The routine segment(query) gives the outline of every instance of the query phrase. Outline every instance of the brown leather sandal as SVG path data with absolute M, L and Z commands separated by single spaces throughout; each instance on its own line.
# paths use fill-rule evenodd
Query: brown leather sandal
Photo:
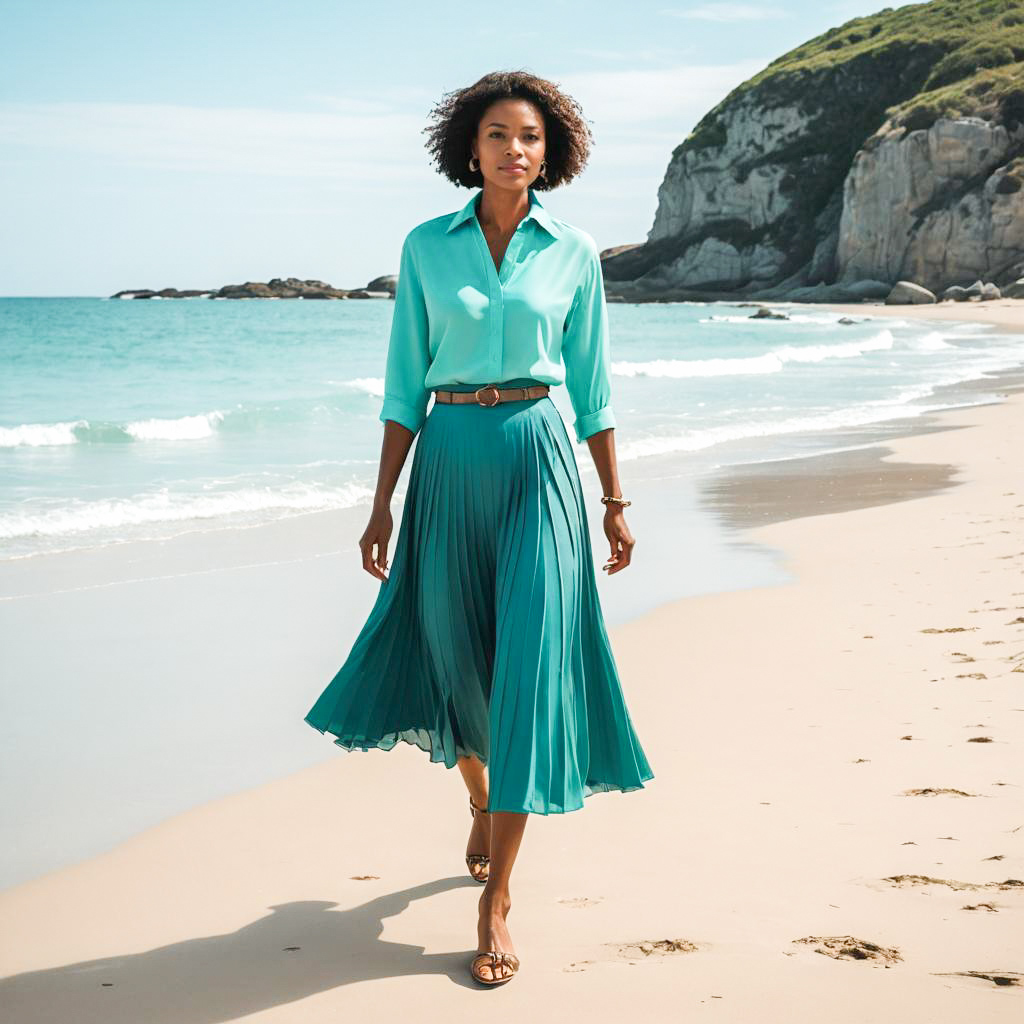
M 512 979 L 518 971 L 520 966 L 519 958 L 513 953 L 489 950 L 476 953 L 473 958 L 470 965 L 470 972 L 477 981 L 490 985 L 502 984 Z M 509 973 L 503 977 L 496 976 L 488 978 L 482 975 L 479 970 L 488 963 L 493 974 L 497 967 L 504 965 L 511 969 Z
M 470 875 L 481 884 L 486 884 L 488 878 L 490 857 L 482 854 L 467 854 L 465 858 Z M 476 805 L 471 795 L 469 799 L 471 814 L 475 819 L 476 813 L 489 814 L 487 810 Z

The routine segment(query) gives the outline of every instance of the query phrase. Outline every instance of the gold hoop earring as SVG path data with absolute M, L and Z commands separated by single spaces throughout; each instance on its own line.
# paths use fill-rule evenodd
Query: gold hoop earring
M 469 163 L 469 168 L 471 171 L 475 171 L 479 170 L 479 162 L 475 156 L 471 156 Z M 474 166 L 474 162 L 476 162 L 476 166 Z

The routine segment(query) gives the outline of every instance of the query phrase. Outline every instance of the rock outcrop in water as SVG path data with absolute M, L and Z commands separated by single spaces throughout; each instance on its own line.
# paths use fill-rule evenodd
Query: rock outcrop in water
M 397 279 L 393 274 L 376 278 L 364 288 L 351 290 L 337 289 L 323 281 L 275 278 L 266 283 L 260 282 L 227 285 L 215 290 L 165 288 L 158 291 L 143 289 L 120 291 L 109 297 L 121 299 L 166 299 L 189 298 L 232 299 L 312 299 L 393 298 Z
M 657 213 L 646 242 L 608 254 L 602 262 L 609 291 L 625 299 L 748 298 L 842 301 L 887 297 L 896 281 L 909 280 L 935 293 L 981 280 L 1007 287 L 1024 276 L 1024 0 L 937 0 L 853 19 L 780 57 L 714 107 L 675 150 L 659 192 Z

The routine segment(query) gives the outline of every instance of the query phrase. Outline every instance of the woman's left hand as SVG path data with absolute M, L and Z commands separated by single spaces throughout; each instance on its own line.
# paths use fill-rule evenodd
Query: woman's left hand
M 604 518 L 604 531 L 610 543 L 611 554 L 609 560 L 601 568 L 611 575 L 630 565 L 635 540 L 626 523 L 623 510 L 608 504 Z

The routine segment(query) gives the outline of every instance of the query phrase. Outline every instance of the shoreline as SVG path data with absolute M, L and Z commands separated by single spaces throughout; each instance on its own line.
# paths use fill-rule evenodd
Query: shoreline
M 829 309 L 837 312 L 854 314 L 868 311 L 883 316 L 909 317 L 927 320 L 931 319 L 950 322 L 968 322 L 989 323 L 1012 333 L 1024 333 L 1024 299 L 999 299 L 995 300 L 957 302 L 945 301 L 940 303 L 913 305 L 887 305 L 880 301 L 863 302 L 854 304 L 832 303 L 784 303 L 791 306 Z
M 722 522 L 734 530 L 748 530 L 759 525 L 913 499 L 957 485 L 958 467 L 949 463 L 903 463 L 893 460 L 892 441 L 949 429 L 943 418 L 957 409 L 931 411 L 913 419 L 884 421 L 877 426 L 891 430 L 888 436 L 847 451 L 828 451 L 769 461 L 730 464 L 704 477 L 700 501 L 714 510 Z M 811 306 L 833 312 L 954 323 L 965 322 L 990 324 L 999 331 L 1024 334 L 1024 300 L 1003 299 L 909 306 L 889 305 L 876 301 L 853 304 L 815 303 L 783 303 L 792 308 Z M 938 389 L 961 393 L 976 390 L 1000 394 L 999 402 L 964 407 L 968 409 L 1004 402 L 1007 396 L 1024 390 L 1024 366 Z
M 671 1017 L 715 997 L 723 1022 L 819 1010 L 825 999 L 837 1023 L 891 1013 L 895 1000 L 911 1020 L 1014 1019 L 1019 1012 L 1019 913 L 1024 865 L 1017 812 L 1024 719 L 1017 682 L 1024 667 L 1024 590 L 1020 544 L 1024 490 L 1015 473 L 1023 393 L 1002 402 L 930 413 L 936 428 L 888 440 L 883 460 L 958 482 L 883 503 L 762 523 L 736 537 L 775 552 L 793 578 L 788 582 L 679 599 L 610 629 L 628 701 L 655 775 L 642 793 L 593 795 L 580 813 L 530 821 L 513 882 L 515 912 L 509 924 L 526 972 L 505 998 L 514 1012 L 543 997 L 552 1008 L 608 1020 L 637 1008 Z M 428 763 L 423 752 L 402 744 L 391 751 L 342 753 L 274 781 L 195 806 L 93 858 L 0 892 L 6 1001 L 13 1023 L 43 1018 L 116 1023 L 193 1016 L 227 1018 L 262 1011 L 261 1021 L 335 1020 L 338 1012 L 376 1012 L 382 995 L 414 994 L 427 1021 L 451 1017 L 472 990 L 460 981 L 473 943 L 477 887 L 461 869 L 468 823 L 458 777 Z M 886 962 L 862 944 L 863 959 L 847 964 L 815 952 L 830 935 L 898 951 Z

